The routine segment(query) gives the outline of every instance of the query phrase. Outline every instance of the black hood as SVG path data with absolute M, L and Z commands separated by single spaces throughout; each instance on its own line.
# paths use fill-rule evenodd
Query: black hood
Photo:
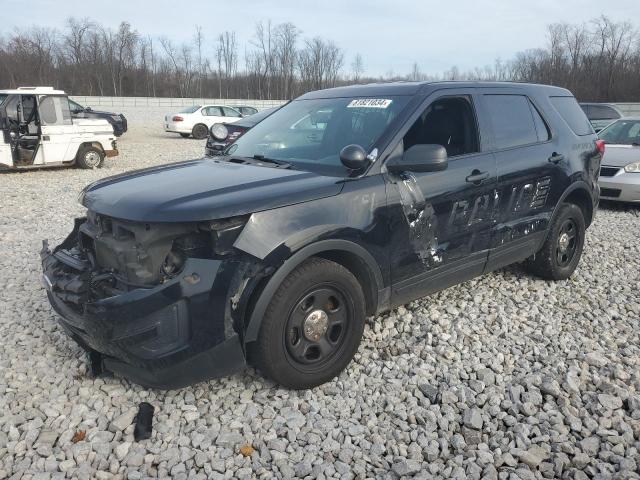
M 121 219 L 144 222 L 170 222 L 203 221 L 237 216 L 335 195 L 342 189 L 343 181 L 339 178 L 319 175 L 311 172 L 234 163 L 207 159 L 200 159 L 141 170 L 106 178 L 89 185 L 81 192 L 80 201 L 87 208 L 97 213 Z

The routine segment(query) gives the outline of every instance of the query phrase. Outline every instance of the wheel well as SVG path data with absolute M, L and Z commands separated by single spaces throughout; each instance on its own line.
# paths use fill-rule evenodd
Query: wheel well
M 83 148 L 88 147 L 92 147 L 96 148 L 104 153 L 104 149 L 101 143 L 99 142 L 85 142 L 81 144 L 80 144 L 78 148 L 78 154 Z
M 349 252 L 337 250 L 331 250 L 318 253 L 314 256 L 330 260 L 341 265 L 349 270 L 353 274 L 360 284 L 365 295 L 366 311 L 367 315 L 373 315 L 377 308 L 377 285 L 374 274 L 364 260 L 357 255 Z
M 200 126 L 203 126 L 208 129 L 206 124 L 205 124 L 201 122 L 194 124 L 193 128 L 192 126 L 192 132 L 196 127 Z
M 581 188 L 578 188 L 570 193 L 564 200 L 565 203 L 571 203 L 577 205 L 582 211 L 585 219 L 585 223 L 587 227 L 591 224 L 593 217 L 593 204 L 590 196 L 587 191 Z

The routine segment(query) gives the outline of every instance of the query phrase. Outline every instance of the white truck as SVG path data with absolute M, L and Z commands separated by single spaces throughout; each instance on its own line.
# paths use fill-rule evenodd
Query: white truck
M 0 90 L 0 168 L 31 168 L 49 166 L 65 166 L 74 165 L 90 169 L 102 167 L 105 156 L 111 157 L 119 155 L 112 125 L 104 119 L 72 119 L 68 97 L 64 91 L 56 90 L 52 87 L 21 87 L 13 90 Z

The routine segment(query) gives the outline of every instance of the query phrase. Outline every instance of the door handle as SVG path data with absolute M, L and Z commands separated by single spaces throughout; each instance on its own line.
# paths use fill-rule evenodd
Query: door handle
M 548 159 L 549 162 L 556 164 L 564 160 L 564 156 L 563 154 L 559 154 L 555 152 L 553 152 L 551 156 Z
M 481 172 L 478 170 L 473 170 L 470 175 L 466 177 L 466 182 L 477 184 L 479 184 L 483 181 L 489 178 L 490 175 L 489 172 Z

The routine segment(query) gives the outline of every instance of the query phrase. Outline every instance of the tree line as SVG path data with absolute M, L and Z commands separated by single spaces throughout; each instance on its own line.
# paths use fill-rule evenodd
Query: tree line
M 520 52 L 507 61 L 496 60 L 493 65 L 462 72 L 456 66 L 439 75 L 425 75 L 416 62 L 410 72 L 399 76 L 391 72 L 376 78 L 367 75 L 362 55 L 356 54 L 347 65 L 344 50 L 332 41 L 319 37 L 308 38 L 292 23 L 258 22 L 249 43 L 240 46 L 234 31 L 223 31 L 210 39 L 200 27 L 195 27 L 191 41 L 179 44 L 167 37 L 154 38 L 140 34 L 129 22 L 122 22 L 115 30 L 88 19 L 69 18 L 62 30 L 36 26 L 26 29 L 19 29 L 0 37 L 0 89 L 27 85 L 54 85 L 76 95 L 280 99 L 292 98 L 307 91 L 345 84 L 387 80 L 505 80 L 534 82 L 563 86 L 572 90 L 580 100 L 605 101 L 640 101 L 640 35 L 630 22 L 616 22 L 604 16 L 583 24 L 553 24 L 548 26 L 545 46 Z

